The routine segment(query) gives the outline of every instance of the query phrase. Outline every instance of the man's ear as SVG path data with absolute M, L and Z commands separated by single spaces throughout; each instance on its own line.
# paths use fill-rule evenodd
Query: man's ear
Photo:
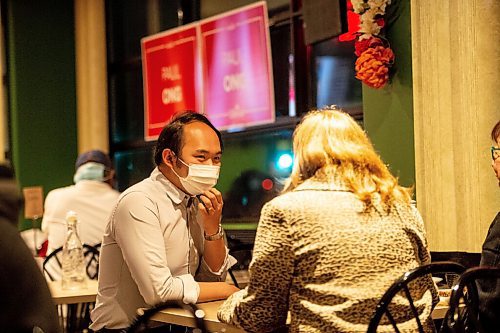
M 167 166 L 172 167 L 173 167 L 174 159 L 175 155 L 171 149 L 166 148 L 166 149 L 163 150 L 162 155 L 162 160 Z
M 110 170 L 105 170 L 104 174 L 105 178 L 105 182 L 109 184 L 112 187 L 114 187 L 115 177 L 116 174 L 114 169 L 108 169 Z

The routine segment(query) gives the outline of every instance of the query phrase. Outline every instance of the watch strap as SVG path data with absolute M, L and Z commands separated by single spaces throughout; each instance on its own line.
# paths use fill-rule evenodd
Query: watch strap
M 222 227 L 219 223 L 218 230 L 215 234 L 209 235 L 204 234 L 205 241 L 206 240 L 211 241 L 215 241 L 220 239 L 223 238 L 224 234 L 223 228 Z

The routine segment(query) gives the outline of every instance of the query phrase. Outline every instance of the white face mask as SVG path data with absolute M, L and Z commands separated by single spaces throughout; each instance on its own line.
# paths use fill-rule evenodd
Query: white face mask
M 201 194 L 206 191 L 214 187 L 217 183 L 219 175 L 220 170 L 220 166 L 197 164 L 193 164 L 189 165 L 187 164 L 179 158 L 178 158 L 182 163 L 188 167 L 188 174 L 186 177 L 182 177 L 177 174 L 173 168 L 171 169 L 178 178 L 181 184 L 188 193 L 194 196 Z
M 81 180 L 89 180 L 104 181 L 106 180 L 104 176 L 105 168 L 103 164 L 93 162 L 89 162 L 80 166 L 75 173 L 73 179 L 75 184 Z

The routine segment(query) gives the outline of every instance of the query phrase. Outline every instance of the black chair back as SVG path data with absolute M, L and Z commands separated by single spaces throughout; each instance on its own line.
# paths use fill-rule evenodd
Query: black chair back
M 157 329 L 156 325 L 150 326 L 152 317 L 159 312 L 167 308 L 178 308 L 190 311 L 193 316 L 193 333 L 202 333 L 207 332 L 204 321 L 205 313 L 201 310 L 194 304 L 185 304 L 179 301 L 169 301 L 165 302 L 162 302 L 150 308 L 145 309 L 141 309 L 138 311 L 139 313 L 130 326 L 126 329 L 126 333 L 136 333 L 149 332 L 150 328 L 152 330 Z
M 229 244 L 229 254 L 235 258 L 237 262 L 234 266 L 228 269 L 228 273 L 230 276 L 235 286 L 241 289 L 243 286 L 238 280 L 236 276 L 238 274 L 237 271 L 243 271 L 243 272 L 247 271 L 252 258 L 252 255 L 254 244 L 244 243 L 240 242 L 240 243 L 233 242 Z
M 84 303 L 81 303 L 56 306 L 59 317 L 61 329 L 65 332 L 83 332 L 88 330 L 88 327 L 91 321 L 90 317 L 90 313 L 95 306 L 95 302 L 88 302 Z M 89 279 L 97 279 L 98 275 L 99 261 L 99 252 L 98 248 L 87 244 L 83 244 L 83 253 L 86 264 L 86 273 Z M 45 275 L 53 282 L 55 279 L 47 268 L 46 265 L 51 261 L 55 261 L 60 269 L 62 269 L 62 262 L 61 260 L 62 250 L 61 246 L 50 253 L 44 260 L 42 268 Z
M 98 279 L 99 258 L 100 252 L 98 248 L 87 244 L 83 244 L 83 252 L 86 263 L 86 273 L 89 279 Z M 59 268 L 62 268 L 61 256 L 63 247 L 59 247 L 53 251 L 44 259 L 42 267 L 44 274 L 52 281 L 56 280 L 55 279 L 50 272 L 46 267 L 49 262 L 54 261 L 56 262 Z M 100 244 L 97 245 L 100 246 Z
M 377 305 L 374 314 L 369 323 L 367 333 L 376 333 L 378 327 L 384 315 L 386 316 L 395 332 L 400 332 L 400 328 L 398 328 L 398 323 L 395 319 L 395 313 L 392 313 L 389 306 L 396 295 L 402 293 L 408 301 L 412 316 L 416 321 L 418 328 L 418 332 L 424 333 L 424 326 L 420 319 L 418 310 L 415 305 L 410 291 L 409 284 L 413 281 L 426 275 L 430 275 L 440 273 L 453 273 L 460 274 L 465 271 L 465 267 L 455 262 L 435 262 L 418 267 L 406 273 L 394 282 L 384 294 Z
M 490 318 L 482 318 L 483 314 L 481 313 L 480 306 L 485 300 L 478 290 L 488 289 L 492 292 L 498 290 L 500 279 L 500 268 L 496 267 L 476 267 L 466 270 L 460 277 L 457 283 L 452 289 L 452 293 L 450 299 L 450 306 L 445 318 L 445 321 L 448 331 L 456 333 L 475 332 L 491 332 L 492 327 L 485 327 L 484 324 Z M 494 331 L 500 329 L 497 325 Z M 500 314 L 494 315 L 497 319 Z M 498 294 L 492 296 L 500 297 Z M 488 288 L 488 284 L 493 287 Z
M 431 262 L 451 261 L 456 262 L 462 265 L 468 269 L 469 268 L 475 267 L 479 266 L 481 257 L 481 253 L 468 252 L 456 251 L 431 251 Z

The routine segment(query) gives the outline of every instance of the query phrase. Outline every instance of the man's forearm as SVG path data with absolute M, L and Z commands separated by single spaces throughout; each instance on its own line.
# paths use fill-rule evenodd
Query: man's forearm
M 231 295 L 235 292 L 240 290 L 233 285 L 228 284 L 224 282 L 198 282 L 200 289 L 200 293 L 198 298 L 198 302 L 214 301 L 215 300 L 225 299 Z
M 224 237 L 218 240 L 212 241 L 205 240 L 204 253 L 204 257 L 205 261 L 211 270 L 215 272 L 219 271 L 223 264 L 225 259 L 226 254 L 226 250 L 224 241 Z

